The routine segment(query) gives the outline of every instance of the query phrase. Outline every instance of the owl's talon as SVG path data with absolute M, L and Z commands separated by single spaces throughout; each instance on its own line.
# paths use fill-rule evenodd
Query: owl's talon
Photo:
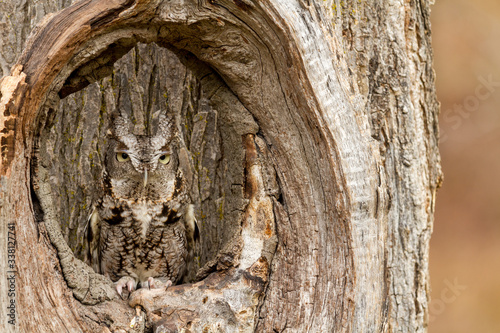
M 116 289 L 120 297 L 123 299 L 123 291 L 125 287 L 128 292 L 128 297 L 136 288 L 136 284 L 135 280 L 132 277 L 126 276 L 121 278 L 116 282 Z
M 145 281 L 141 282 L 141 287 L 145 288 L 147 286 L 149 290 L 154 289 L 160 289 L 164 288 L 165 290 L 173 284 L 171 280 L 166 280 L 168 281 L 164 282 L 164 279 L 160 278 L 154 279 L 156 278 L 150 277 Z
M 126 283 L 127 287 L 127 288 L 129 292 L 130 293 L 135 290 L 135 281 L 131 280 L 130 280 Z
M 167 290 L 171 285 L 172 287 L 172 282 L 173 281 L 169 280 L 165 283 L 165 290 Z
M 122 299 L 123 299 L 122 294 L 122 287 L 121 285 L 117 285 L 116 288 L 117 292 Z
M 149 289 L 153 288 L 154 290 L 155 286 L 155 281 L 153 277 L 149 277 L 148 280 L 148 287 Z

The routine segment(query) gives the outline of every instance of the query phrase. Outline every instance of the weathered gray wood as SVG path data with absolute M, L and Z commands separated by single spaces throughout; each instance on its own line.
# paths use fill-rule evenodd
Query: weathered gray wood
M 428 245 L 433 219 L 435 193 L 441 178 L 437 145 L 437 112 L 430 42 L 429 3 L 307 1 L 154 1 L 82 1 L 50 18 L 46 18 L 29 41 L 14 71 L 0 83 L 2 101 L 0 105 L 2 197 L 1 221 L 15 221 L 18 234 L 17 267 L 19 324 L 25 329 L 42 329 L 95 331 L 97 326 L 106 326 L 99 312 L 127 305 L 116 300 L 86 308 L 72 298 L 63 280 L 56 255 L 46 236 L 44 224 L 35 224 L 30 198 L 29 162 L 33 143 L 40 137 L 40 163 L 50 164 L 51 185 L 63 198 L 53 197 L 65 240 L 81 258 L 83 222 L 92 198 L 89 194 L 100 173 L 98 155 L 87 155 L 98 143 L 107 124 L 98 119 L 118 105 L 137 117 L 140 130 L 147 130 L 155 108 L 168 99 L 170 108 L 179 115 L 188 149 L 185 161 L 193 154 L 193 193 L 200 215 L 207 222 L 198 249 L 199 278 L 215 273 L 194 285 L 178 286 L 163 294 L 137 293 L 130 305 L 142 304 L 151 325 L 187 325 L 196 332 L 205 324 L 218 325 L 210 315 L 220 314 L 222 328 L 244 331 L 342 332 L 422 332 L 426 330 L 428 294 Z M 167 51 L 149 46 L 136 46 L 138 42 L 154 42 L 177 53 L 188 68 L 158 55 Z M 135 313 L 130 308 L 109 329 L 125 328 Z M 112 77 L 70 96 L 59 107 L 59 99 L 108 75 Z M 2 70 L 14 62 L 0 49 Z M 165 98 L 147 83 L 153 83 L 172 92 Z M 141 52 L 158 53 L 139 65 Z M 177 71 L 169 86 L 164 72 Z M 114 71 L 112 63 L 130 50 Z M 272 224 L 262 222 L 276 220 L 277 248 Z M 209 313 L 206 306 L 220 304 Z M 14 43 L 20 51 L 21 37 Z M 191 279 L 198 269 L 191 267 Z

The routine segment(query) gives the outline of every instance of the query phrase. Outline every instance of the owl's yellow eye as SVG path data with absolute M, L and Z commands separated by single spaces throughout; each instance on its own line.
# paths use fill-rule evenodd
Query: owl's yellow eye
M 130 158 L 128 154 L 123 152 L 118 152 L 120 153 L 117 153 L 116 157 L 119 162 L 124 162 L 130 159 Z
M 168 164 L 170 160 L 170 155 L 166 154 L 164 154 L 159 157 L 159 159 L 160 163 L 164 164 Z

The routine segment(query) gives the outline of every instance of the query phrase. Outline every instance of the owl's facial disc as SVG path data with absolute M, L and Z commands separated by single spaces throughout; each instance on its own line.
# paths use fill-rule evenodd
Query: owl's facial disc
M 166 166 L 171 162 L 172 156 L 172 151 L 169 146 L 165 142 L 165 138 L 161 137 L 161 141 L 157 138 L 156 142 L 152 142 L 152 139 L 148 137 L 139 137 L 137 143 L 147 147 L 146 149 L 138 149 L 138 147 L 129 147 L 124 142 L 118 141 L 118 143 L 114 150 L 116 159 L 120 163 L 126 164 L 130 163 L 138 174 L 134 178 L 146 188 L 151 177 L 154 178 L 157 167 Z M 162 148 L 157 149 L 158 146 Z

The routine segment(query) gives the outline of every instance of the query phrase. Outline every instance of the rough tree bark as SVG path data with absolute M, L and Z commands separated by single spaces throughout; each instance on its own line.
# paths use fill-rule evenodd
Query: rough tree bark
M 426 332 L 429 295 L 428 255 L 436 192 L 441 180 L 438 147 L 438 105 L 435 94 L 430 37 L 430 1 L 236 0 L 84 0 L 73 3 L 29 0 L 23 2 L 5 1 L 0 4 L 0 65 L 4 75 L 0 82 L 0 254 L 0 326 L 4 332 L 124 332 L 191 330 L 195 332 Z M 134 119 L 138 134 L 151 131 L 158 109 L 176 114 L 185 146 L 182 150 L 202 235 L 184 284 L 164 290 L 137 290 L 128 301 L 120 300 L 113 291 L 111 282 L 84 264 L 86 218 L 98 193 L 102 154 L 109 113 L 117 109 Z M 27 34 L 39 21 L 30 38 Z

